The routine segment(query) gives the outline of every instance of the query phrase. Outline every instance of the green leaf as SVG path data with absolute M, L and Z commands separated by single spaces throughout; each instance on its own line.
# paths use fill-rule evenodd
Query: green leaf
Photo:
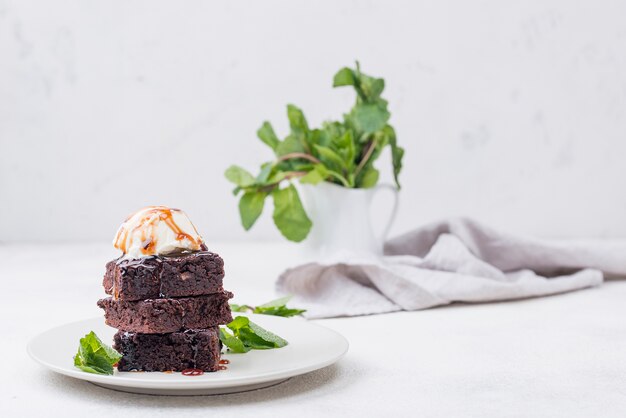
M 329 174 L 328 169 L 322 164 L 316 164 L 313 169 L 304 176 L 300 178 L 300 182 L 304 184 L 312 184 L 314 185 L 325 180 Z
M 390 115 L 386 108 L 378 103 L 373 103 L 369 104 L 359 104 L 354 107 L 350 113 L 350 117 L 356 129 L 361 132 L 368 134 L 381 130 L 386 124 L 389 119 Z
M 289 345 L 287 341 L 277 335 L 272 333 L 251 321 L 250 320 L 249 327 L 253 334 L 261 340 L 263 340 L 266 345 L 269 345 L 269 348 L 280 348 Z M 245 332 L 249 335 L 248 330 Z
M 360 67 L 358 61 L 356 62 L 356 70 L 348 68 L 342 68 L 339 72 L 335 74 L 333 81 L 333 87 L 353 85 L 358 95 L 357 102 L 370 103 L 377 101 L 382 93 L 385 87 L 384 79 L 372 77 L 364 74 L 360 71 Z
M 231 352 L 236 353 L 244 353 L 249 352 L 251 348 L 245 346 L 245 344 L 237 337 L 230 333 L 222 327 L 220 327 L 219 332 L 219 336 L 220 340 Z
M 315 150 L 317 153 L 319 158 L 327 167 L 341 171 L 347 167 L 343 159 L 334 151 L 330 148 L 318 145 L 314 145 Z
M 402 169 L 402 161 L 404 154 L 404 149 L 398 146 L 395 131 L 390 125 L 386 125 L 384 129 L 386 135 L 389 139 L 389 143 L 391 147 L 392 155 L 392 159 L 394 179 L 399 190 L 401 186 L 399 182 L 399 175 Z
M 249 325 L 249 318 L 244 316 L 238 316 L 234 319 L 228 325 L 227 323 L 227 327 L 231 329 L 236 334 L 240 329 L 245 327 Z
M 95 356 L 100 357 L 111 364 L 114 364 L 122 358 L 122 355 L 111 347 L 103 343 L 92 330 L 91 332 L 81 339 L 80 342 L 81 349 L 87 350 L 89 352 L 94 354 Z
M 354 167 L 355 152 L 355 145 L 352 130 L 347 130 L 341 135 L 333 138 L 333 144 L 339 155 L 343 158 L 345 166 L 350 170 Z
M 113 367 L 123 356 L 112 348 L 104 344 L 96 335 L 92 330 L 91 332 L 80 339 L 77 353 L 74 357 L 74 365 L 82 370 L 90 373 L 103 374 L 113 374 Z
M 349 67 L 344 67 L 335 74 L 333 80 L 333 87 L 353 85 L 355 84 L 355 75 L 352 69 L 348 68 Z
M 286 173 L 281 171 L 277 171 L 276 173 L 272 174 L 269 178 L 267 182 L 270 184 L 275 184 L 280 182 L 286 178 Z
M 364 188 L 370 188 L 376 185 L 378 181 L 379 177 L 379 171 L 373 167 L 369 167 L 366 171 L 364 171 L 362 178 L 361 176 L 359 187 Z
M 275 189 L 272 193 L 274 204 L 273 218 L 276 225 L 280 232 L 288 239 L 295 242 L 299 242 L 305 239 L 311 228 L 312 224 L 303 207 L 295 186 L 291 185 L 283 189 Z
M 245 230 L 248 230 L 252 227 L 263 211 L 264 203 L 267 193 L 258 191 L 244 193 L 239 202 L 239 210 L 242 224 Z
M 290 103 L 287 107 L 287 113 L 292 133 L 301 133 L 305 134 L 309 131 L 308 124 L 304 115 L 301 109 Z
M 275 151 L 280 142 L 272 126 L 269 122 L 265 121 L 261 127 L 257 131 L 257 136 L 266 144 Z
M 94 374 L 98 374 L 109 375 L 113 374 L 113 368 L 111 367 L 104 368 L 100 368 L 93 366 L 85 366 L 81 364 L 76 365 L 75 363 L 75 366 L 85 372 Z
M 240 330 L 238 337 L 243 343 L 247 347 L 257 350 L 262 350 L 267 349 L 278 348 L 271 342 L 267 341 L 261 337 L 256 334 L 249 325 L 249 327 Z
M 315 144 L 324 146 L 328 146 L 331 140 L 328 134 L 325 129 L 314 129 L 309 132 L 309 143 L 314 146 Z
M 246 312 L 252 310 L 252 307 L 251 307 L 247 305 L 229 304 L 232 313 L 233 312 Z
M 232 335 L 227 329 L 220 328 L 220 339 L 232 352 L 241 353 L 249 351 L 251 349 L 265 349 L 280 348 L 286 346 L 289 342 L 278 336 L 250 321 L 248 317 L 242 316 L 238 316 L 230 323 L 226 326 L 232 331 Z
M 268 308 L 258 307 L 254 308 L 253 313 L 268 315 L 275 316 L 286 317 L 290 317 L 300 315 L 307 311 L 302 309 L 288 308 L 285 306 L 280 306 L 278 307 L 266 307 Z
M 256 183 L 262 185 L 267 183 L 271 173 L 274 167 L 273 163 L 269 162 L 262 164 L 260 173 L 257 175 L 256 179 Z
M 236 165 L 231 165 L 225 172 L 225 177 L 230 181 L 240 187 L 246 187 L 254 184 L 255 180 L 253 176 L 246 170 Z
M 257 308 L 275 308 L 279 307 L 284 306 L 290 301 L 292 297 L 291 295 L 286 295 L 288 296 L 281 297 L 268 302 L 258 306 Z
M 310 152 L 309 138 L 310 134 L 308 124 L 302 110 L 294 105 L 290 104 L 287 107 L 287 113 L 289 121 L 291 133 L 289 136 L 298 141 L 303 151 Z
M 281 156 L 292 153 L 299 152 L 304 152 L 306 151 L 301 140 L 297 136 L 289 135 L 277 146 L 276 153 L 277 156 Z
M 242 305 L 230 304 L 231 310 L 233 312 L 243 312 L 252 311 L 253 313 L 276 316 L 289 317 L 300 315 L 307 310 L 286 308 L 286 305 L 291 298 L 291 296 L 286 296 L 252 308 L 250 305 Z
M 359 78 L 360 87 L 366 102 L 372 102 L 379 98 L 384 89 L 385 85 L 384 80 L 379 78 L 375 78 L 371 77 L 361 74 Z

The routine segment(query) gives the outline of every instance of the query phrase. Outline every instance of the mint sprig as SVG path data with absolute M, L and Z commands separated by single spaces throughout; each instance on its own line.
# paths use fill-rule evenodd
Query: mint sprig
M 282 338 L 263 328 L 251 321 L 246 316 L 237 316 L 234 320 L 227 324 L 227 328 L 220 327 L 220 339 L 225 346 L 233 353 L 245 353 L 253 349 L 258 350 L 280 348 L 285 346 L 289 343 Z
M 123 356 L 111 347 L 102 342 L 92 330 L 91 332 L 80 339 L 78 351 L 74 358 L 74 365 L 85 372 L 97 374 L 109 375 L 113 375 L 113 367 Z
M 370 188 L 377 184 L 380 172 L 373 166 L 385 147 L 390 147 L 394 178 L 398 188 L 404 150 L 398 146 L 394 128 L 388 124 L 390 113 L 387 108 L 388 102 L 381 97 L 385 84 L 383 79 L 362 74 L 358 61 L 355 68 L 343 68 L 336 73 L 333 80 L 333 87 L 352 86 L 357 94 L 355 103 L 351 110 L 343 116 L 343 121 L 325 121 L 320 128 L 310 128 L 302 110 L 291 104 L 286 107 L 291 132 L 282 141 L 276 134 L 271 124 L 265 121 L 256 133 L 259 139 L 271 149 L 275 156 L 274 160 L 262 164 L 260 172 L 256 177 L 243 168 L 235 165 L 228 168 L 225 173 L 226 178 L 236 185 L 233 194 L 243 193 L 238 204 L 242 225 L 246 231 L 253 226 L 263 212 L 265 199 L 271 196 L 274 205 L 273 220 L 280 232 L 289 240 L 299 242 L 306 238 L 312 226 L 292 181 L 299 178 L 300 183 L 314 185 L 324 181 L 350 188 Z
M 231 311 L 236 312 L 252 312 L 252 313 L 286 317 L 291 317 L 303 314 L 307 310 L 292 308 L 287 308 L 287 304 L 291 298 L 291 296 L 285 296 L 255 307 L 248 305 L 244 305 L 230 304 Z

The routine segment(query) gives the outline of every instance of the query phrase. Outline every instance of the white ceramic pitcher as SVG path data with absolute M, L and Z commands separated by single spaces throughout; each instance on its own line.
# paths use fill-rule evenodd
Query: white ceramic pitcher
M 396 215 L 398 206 L 398 192 L 396 188 L 390 185 L 384 184 L 367 189 L 354 189 L 342 187 L 327 182 L 323 182 L 316 185 L 301 185 L 301 194 L 305 209 L 313 224 L 312 228 L 305 242 L 307 257 L 317 259 L 333 259 L 348 256 L 369 257 L 382 255 L 384 241 L 391 227 Z M 393 194 L 393 208 L 381 234 L 377 237 L 372 226 L 371 205 L 374 195 L 381 190 L 390 190 Z

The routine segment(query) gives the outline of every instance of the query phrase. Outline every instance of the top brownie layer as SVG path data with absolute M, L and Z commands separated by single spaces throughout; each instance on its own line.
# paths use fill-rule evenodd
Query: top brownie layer
M 131 301 L 158 298 L 183 297 L 205 295 L 221 292 L 224 274 L 224 263 L 219 255 L 206 251 L 192 253 L 176 256 L 154 256 L 137 259 L 121 259 L 113 260 L 107 263 L 103 283 L 106 293 L 117 299 Z

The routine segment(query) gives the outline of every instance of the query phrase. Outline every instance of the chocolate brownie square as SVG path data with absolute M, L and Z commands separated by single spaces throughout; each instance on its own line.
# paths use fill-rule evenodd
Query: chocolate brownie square
M 105 310 L 105 323 L 117 329 L 133 332 L 151 334 L 177 332 L 186 329 L 204 329 L 231 322 L 232 318 L 228 300 L 234 296 L 231 292 L 224 291 L 216 294 L 184 298 L 149 299 L 141 301 L 127 301 L 114 299 L 110 297 L 98 301 L 98 306 Z
M 218 371 L 219 367 L 221 345 L 218 327 L 198 330 L 191 329 L 180 332 L 164 334 L 145 334 L 122 331 L 118 331 L 114 336 L 114 343 L 113 347 L 123 355 L 117 366 L 119 371 L 181 371 L 187 369 L 198 369 L 208 372 Z
M 174 256 L 153 256 L 136 259 L 117 259 L 107 263 L 103 283 L 106 293 L 112 295 L 117 299 L 130 301 L 154 298 L 163 298 L 197 296 L 221 292 L 224 274 L 224 263 L 219 255 L 206 251 L 202 251 Z

